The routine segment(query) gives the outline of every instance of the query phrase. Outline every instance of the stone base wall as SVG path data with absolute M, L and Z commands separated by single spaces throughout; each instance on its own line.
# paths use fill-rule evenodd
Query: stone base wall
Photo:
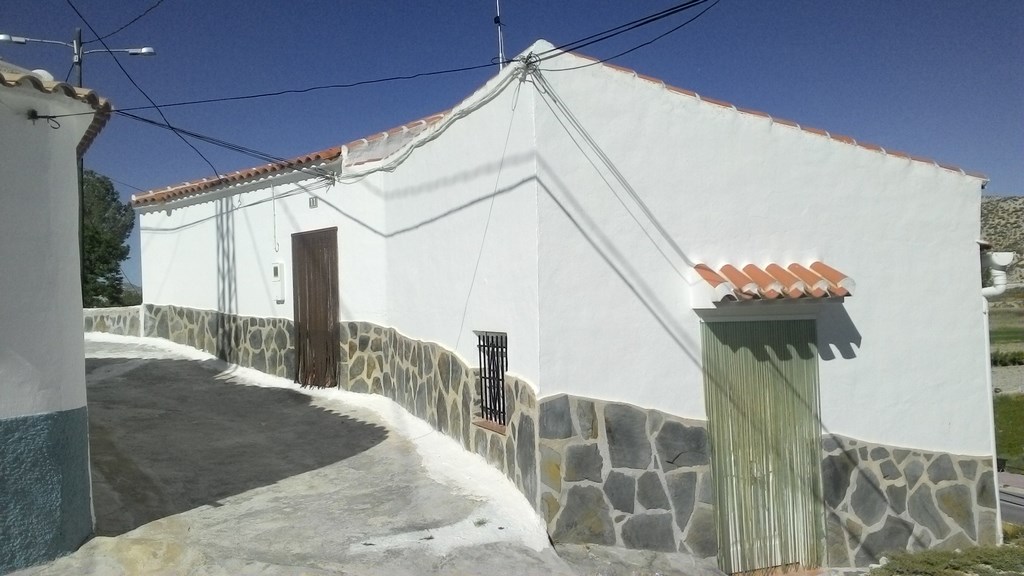
M 0 420 L 0 540 L 0 574 L 51 560 L 74 551 L 91 536 L 93 532 L 88 452 L 88 417 L 86 407 L 76 409 Z
M 833 566 L 866 566 L 895 551 L 913 551 L 932 548 L 953 550 L 979 544 L 993 544 L 997 542 L 999 528 L 996 523 L 997 492 L 991 458 L 935 453 L 867 443 L 834 435 L 823 437 L 824 458 L 822 465 L 823 492 L 826 508 L 826 537 L 828 565 Z
M 279 318 L 261 318 L 240 316 L 212 311 L 165 305 L 143 304 L 144 336 L 158 337 L 206 351 L 225 361 L 282 377 L 293 378 L 295 371 L 294 326 L 291 320 Z
M 507 424 L 504 433 L 473 424 L 475 417 L 480 414 L 480 395 L 477 370 L 467 366 L 453 353 L 437 344 L 410 339 L 393 329 L 362 322 L 341 323 L 340 382 L 343 388 L 355 392 L 380 394 L 390 398 L 441 432 L 462 443 L 464 448 L 481 456 L 508 476 L 536 509 L 537 504 L 536 437 L 535 427 L 537 408 L 535 393 L 527 383 L 506 375 L 505 386 Z
M 706 424 L 626 404 L 562 395 L 540 399 L 528 383 L 507 375 L 505 385 L 508 420 L 504 428 L 476 424 L 480 409 L 479 372 L 436 343 L 413 340 L 390 328 L 362 322 L 340 323 L 339 382 L 344 390 L 385 395 L 505 473 L 546 521 L 554 541 L 624 546 L 628 548 L 686 552 L 705 558 L 718 554 L 714 499 Z M 822 445 L 823 496 L 825 501 L 827 564 L 833 567 L 867 566 L 892 551 L 963 547 L 996 542 L 996 486 L 990 458 L 932 453 L 866 443 L 837 436 L 825 436 Z M 144 333 L 210 352 L 224 360 L 280 376 L 295 377 L 294 323 L 285 319 L 243 317 L 212 311 L 144 304 Z M 92 325 L 132 327 L 130 314 L 93 316 Z
M 560 542 L 591 543 L 673 552 L 687 552 L 700 557 L 710 557 L 718 554 L 706 423 L 681 419 L 655 410 L 647 410 L 626 404 L 559 395 L 541 400 L 539 417 L 540 451 L 541 510 L 553 539 Z
M 87 308 L 83 310 L 83 322 L 84 332 L 99 332 L 127 336 L 142 336 L 141 317 L 141 306 L 131 306 L 129 307 L 103 308 Z

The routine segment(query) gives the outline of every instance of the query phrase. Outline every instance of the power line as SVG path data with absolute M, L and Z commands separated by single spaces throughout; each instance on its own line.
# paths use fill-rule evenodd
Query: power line
M 111 181 L 121 185 L 135 190 L 141 192 L 145 192 L 145 190 L 141 188 L 136 186 L 119 180 L 111 177 L 107 176 Z
M 293 94 L 300 94 L 323 90 L 351 88 L 360 86 L 376 84 L 463 72 L 493 67 L 493 63 L 404 75 L 400 75 L 346 83 L 326 85 L 321 85 L 298 89 L 294 89 L 234 96 L 184 101 L 160 104 L 158 108 L 169 108 L 194 105 L 249 100 Z M 120 108 L 115 111 L 121 112 L 132 112 L 157 108 L 157 105 Z M 59 118 L 93 114 L 93 112 L 82 112 L 48 116 L 46 117 Z
M 655 42 L 668 35 L 677 31 L 693 22 L 699 18 L 712 8 L 717 5 L 720 0 L 714 0 L 714 2 L 696 15 L 689 19 L 659 35 L 647 41 L 628 49 L 613 56 L 598 60 L 582 65 L 572 67 L 551 69 L 541 69 L 544 71 L 555 72 L 576 70 L 603 63 L 618 58 Z
M 494 62 L 485 64 L 475 65 L 403 75 L 392 76 L 346 83 L 341 83 L 233 96 L 192 100 L 161 104 L 158 108 L 166 108 L 267 98 L 293 94 L 301 94 L 325 90 L 353 88 L 355 87 L 465 72 L 493 67 Z M 689 0 L 683 3 L 656 13 L 562 45 L 540 53 L 538 56 L 544 56 L 556 51 L 572 51 L 611 38 L 625 32 L 638 28 L 712 0 Z M 644 46 L 665 36 L 661 35 L 651 41 L 600 61 L 606 62 Z M 155 108 L 155 106 L 123 107 L 120 111 L 131 112 Z M 57 118 L 78 114 L 54 115 Z M 669 32 L 675 31 L 678 27 Z
M 457 73 L 493 67 L 492 63 L 477 65 L 405 75 L 400 75 L 354 82 L 315 86 L 299 89 L 293 89 L 244 95 L 196 100 L 162 104 L 161 107 L 165 108 L 214 103 L 237 101 L 279 96 L 293 94 L 300 94 L 323 90 L 351 88 L 360 86 L 377 84 Z M 124 111 L 133 111 L 150 109 L 146 106 L 139 106 L 120 109 Z
M 158 0 L 143 12 L 128 22 L 112 32 L 98 38 L 84 42 L 82 44 L 87 44 L 98 41 L 101 41 L 111 37 L 127 28 L 145 16 L 165 1 L 166 0 Z
M 127 78 L 140 93 L 146 98 L 169 127 L 170 123 L 158 105 L 153 100 L 130 75 L 120 62 L 116 54 L 109 49 L 104 40 L 87 20 L 84 16 L 72 2 L 72 0 L 66 0 L 67 3 L 75 12 L 97 38 L 106 51 L 110 52 L 115 62 Z M 185 138 L 182 135 L 175 132 L 182 141 L 196 152 L 210 167 L 219 178 L 220 176 L 219 172 L 209 159 Z
M 692 8 L 710 0 L 687 0 L 687 1 L 664 10 L 580 39 L 554 47 L 537 55 L 544 61 L 544 56 L 557 51 L 574 51 L 598 42 L 606 40 L 624 33 L 660 20 Z
M 331 177 L 329 173 L 316 168 L 298 167 L 295 161 L 287 159 L 218 138 L 193 131 L 122 111 L 114 111 L 114 113 L 126 118 L 155 127 L 176 132 L 179 136 L 184 135 L 209 144 L 223 148 L 273 164 L 289 167 L 316 177 Z

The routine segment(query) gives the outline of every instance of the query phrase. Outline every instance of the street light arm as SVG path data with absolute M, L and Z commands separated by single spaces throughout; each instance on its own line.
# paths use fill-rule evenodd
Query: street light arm
M 155 48 L 146 46 L 148 47 L 136 48 L 114 49 L 96 49 L 83 51 L 82 55 L 94 53 L 126 53 L 130 55 L 147 56 L 156 55 Z
M 55 44 L 73 48 L 75 46 L 71 43 L 52 40 L 38 39 L 14 36 L 7 34 L 0 34 L 0 42 L 6 42 L 18 44 L 25 44 L 29 42 L 52 44 Z

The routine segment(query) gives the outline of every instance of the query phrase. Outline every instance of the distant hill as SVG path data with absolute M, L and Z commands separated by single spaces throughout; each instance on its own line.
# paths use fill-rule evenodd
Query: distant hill
M 1011 270 L 1009 280 L 1011 284 L 1024 282 L 1024 264 L 1020 263 L 1024 252 L 1024 196 L 993 197 L 982 197 L 981 214 L 981 236 L 993 244 L 993 249 L 1001 251 L 1015 251 L 1018 255 L 1017 263 Z

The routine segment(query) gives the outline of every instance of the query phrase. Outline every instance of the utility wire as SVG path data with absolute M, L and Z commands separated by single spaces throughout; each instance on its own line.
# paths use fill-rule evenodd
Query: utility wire
M 101 37 L 83 42 L 83 44 L 87 44 L 98 41 L 101 41 L 111 37 L 127 28 L 145 16 L 165 1 L 166 0 L 158 0 L 143 12 L 128 22 L 117 29 Z
M 557 46 L 538 54 L 541 59 L 552 53 L 578 50 L 595 43 L 600 42 L 671 16 L 697 6 L 710 0 L 687 0 L 687 1 L 656 13 L 638 19 L 586 37 L 578 40 Z
M 115 62 L 127 78 L 150 103 L 154 109 L 158 112 L 166 125 L 170 127 L 170 123 L 160 108 L 132 77 L 119 61 L 116 54 L 111 51 L 103 39 L 73 3 L 72 0 L 66 0 L 67 3 L 85 24 L 105 49 L 110 52 Z M 182 135 L 175 131 L 175 132 L 182 141 L 196 152 L 210 167 L 217 176 L 220 177 L 219 172 L 209 159 Z
M 279 96 L 293 94 L 300 94 L 323 90 L 352 88 L 360 86 L 378 84 L 404 80 L 409 80 L 426 77 L 457 73 L 493 67 L 492 63 L 405 75 L 401 75 L 346 83 L 316 86 L 299 89 L 293 89 L 236 96 L 177 102 L 160 105 L 164 108 L 213 103 L 237 101 Z M 151 108 L 146 106 L 139 106 L 120 109 L 124 111 L 137 111 Z
M 145 190 L 133 185 L 116 179 L 111 177 L 107 176 L 111 181 L 121 185 L 141 192 L 145 192 Z
M 270 92 L 177 102 L 148 106 L 140 106 L 121 108 L 114 111 L 131 112 L 156 108 L 168 108 L 204 104 L 249 100 L 293 94 L 300 94 L 323 90 L 352 88 L 360 86 L 378 84 L 434 76 L 457 73 L 493 67 L 493 63 L 404 75 L 400 75 L 341 84 L 321 85 L 298 89 L 292 89 Z M 46 116 L 54 118 L 94 114 L 94 112 L 83 112 Z
M 341 89 L 435 76 L 465 72 L 493 67 L 495 62 L 405 75 L 398 75 L 346 83 L 313 86 L 304 88 L 257 93 L 235 96 L 202 99 L 161 104 L 158 108 L 166 108 L 267 98 L 293 94 L 301 94 L 324 90 Z M 688 0 L 688 1 L 668 9 L 542 52 L 537 56 L 544 56 L 557 51 L 566 51 L 578 49 L 659 20 L 704 3 L 711 0 Z M 662 35 L 646 43 L 601 61 L 606 62 L 644 46 L 662 37 Z M 131 112 L 156 108 L 152 105 L 121 108 L 120 111 Z M 88 113 L 74 113 L 52 116 L 56 118 Z
M 159 128 L 172 131 L 180 135 L 184 135 L 209 144 L 223 148 L 273 164 L 290 167 L 316 177 L 332 177 L 329 173 L 317 168 L 297 167 L 295 161 L 287 159 L 211 136 L 157 121 L 123 111 L 114 111 L 114 113 L 126 118 Z
M 610 57 L 598 60 L 582 65 L 572 67 L 551 69 L 541 69 L 544 71 L 555 72 L 576 70 L 599 64 L 601 64 L 620 57 L 653 43 L 670 34 L 675 32 L 693 22 L 699 18 L 712 8 L 716 6 L 720 0 L 715 0 L 712 4 L 704 9 L 696 15 L 680 24 L 649 40 Z

